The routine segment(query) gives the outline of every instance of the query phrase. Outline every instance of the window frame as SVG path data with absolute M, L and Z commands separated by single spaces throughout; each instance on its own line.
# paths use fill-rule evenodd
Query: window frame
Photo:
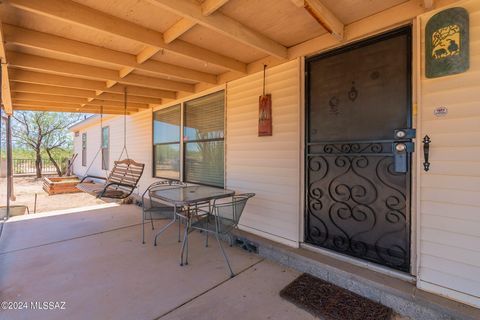
M 110 150 L 110 127 L 108 126 L 103 126 L 105 127 L 101 127 L 101 166 L 102 170 L 109 170 Z M 107 146 L 108 147 L 104 148 L 104 130 L 106 129 L 108 133 L 107 142 Z M 105 162 L 104 155 L 104 151 L 105 149 L 107 154 L 106 158 Z
M 184 100 L 179 103 L 172 104 L 160 109 L 152 110 L 152 177 L 159 179 L 170 179 L 172 178 L 156 176 L 155 153 L 155 146 L 163 144 L 173 144 L 171 143 L 163 143 L 155 144 L 154 141 L 155 137 L 154 126 L 155 119 L 154 115 L 157 111 L 180 105 L 180 131 L 179 154 L 180 166 L 179 181 L 190 183 L 221 188 L 225 188 L 226 180 L 225 182 L 226 154 L 226 137 L 227 127 L 226 118 L 227 114 L 226 101 L 226 92 L 225 87 L 221 89 L 193 98 L 189 98 Z M 204 98 L 214 94 L 217 94 L 222 91 L 224 96 L 223 107 L 223 138 L 203 139 L 192 141 L 184 141 L 184 126 L 186 117 L 185 106 L 188 102 L 195 100 Z M 205 183 L 192 182 L 185 179 L 185 159 L 186 147 L 189 142 L 212 142 L 215 141 L 223 141 L 224 150 L 223 151 L 223 185 L 220 187 L 217 185 L 213 185 Z
M 179 149 L 179 160 L 180 164 L 179 169 L 179 175 L 178 180 L 182 182 L 182 175 L 183 171 L 182 164 L 182 151 L 183 129 L 183 122 L 182 118 L 183 110 L 183 103 L 177 103 L 168 106 L 164 108 L 152 111 L 152 177 L 160 179 L 172 179 L 171 177 L 161 176 L 156 175 L 157 170 L 156 169 L 156 145 L 178 145 Z M 180 118 L 179 133 L 180 133 L 178 142 L 171 142 L 173 141 L 167 142 L 155 143 L 155 112 L 166 109 L 172 108 L 175 107 L 180 107 Z
M 82 150 L 82 166 L 85 167 L 86 167 L 87 163 L 87 132 L 83 132 L 81 136 Z
M 206 183 L 202 183 L 191 181 L 186 178 L 185 169 L 186 161 L 187 145 L 190 143 L 195 143 L 210 142 L 223 141 L 223 145 L 224 149 L 223 154 L 223 185 L 220 187 L 225 188 L 225 128 L 226 120 L 225 122 L 226 105 L 225 101 L 226 95 L 224 90 L 221 90 L 192 99 L 187 100 L 182 103 L 182 149 L 183 153 L 182 170 L 182 174 L 183 182 L 215 187 L 219 187 L 218 185 L 214 185 Z M 189 102 L 205 98 L 211 95 L 217 94 L 222 91 L 223 91 L 224 95 L 223 112 L 223 137 L 221 138 L 204 139 L 192 140 L 185 141 L 183 137 L 185 128 L 184 125 L 186 122 L 187 117 L 186 106 Z

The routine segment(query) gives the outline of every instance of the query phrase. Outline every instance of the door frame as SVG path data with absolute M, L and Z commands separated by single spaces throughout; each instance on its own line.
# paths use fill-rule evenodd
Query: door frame
M 416 18 L 405 23 L 371 34 L 367 34 L 353 40 L 311 55 L 300 57 L 300 85 L 301 89 L 300 100 L 300 111 L 301 131 L 300 135 L 301 139 L 301 170 L 300 174 L 301 184 L 300 218 L 299 231 L 300 247 L 344 261 L 371 269 L 375 271 L 408 281 L 414 282 L 418 269 L 417 262 L 418 234 L 418 219 L 417 215 L 418 209 L 418 180 L 417 176 L 419 159 L 418 153 L 417 138 L 412 139 L 416 147 L 411 156 L 410 169 L 410 182 L 407 191 L 410 196 L 408 203 L 410 215 L 410 228 L 409 232 L 410 244 L 410 272 L 406 273 L 337 252 L 305 243 L 305 220 L 306 216 L 305 207 L 307 196 L 306 147 L 308 131 L 307 119 L 309 110 L 309 77 L 306 66 L 308 61 L 312 61 L 347 51 L 383 40 L 395 34 L 409 29 L 408 60 L 410 67 L 407 75 L 411 81 L 407 93 L 407 97 L 410 107 L 407 111 L 408 115 L 407 123 L 409 127 L 416 129 L 418 124 L 417 111 L 419 78 L 421 70 L 420 49 L 421 43 L 419 25 Z

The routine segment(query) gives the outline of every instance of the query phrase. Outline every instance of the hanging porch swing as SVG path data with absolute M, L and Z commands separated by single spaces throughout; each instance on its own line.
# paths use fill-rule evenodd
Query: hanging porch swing
M 124 199 L 130 196 L 137 187 L 139 181 L 143 173 L 145 164 L 137 162 L 129 158 L 126 141 L 127 130 L 126 129 L 127 105 L 127 90 L 125 89 L 124 93 L 123 136 L 124 134 L 123 148 L 117 161 L 114 161 L 114 165 L 109 175 L 105 169 L 105 177 L 87 174 L 89 171 L 102 149 L 102 144 L 100 146 L 86 171 L 85 175 L 77 186 L 78 189 L 95 196 L 99 198 Z M 103 128 L 103 106 L 101 106 L 100 121 L 100 128 Z M 124 154 L 126 158 L 121 160 Z M 99 183 L 99 180 L 104 181 Z M 102 130 L 100 130 L 102 135 Z

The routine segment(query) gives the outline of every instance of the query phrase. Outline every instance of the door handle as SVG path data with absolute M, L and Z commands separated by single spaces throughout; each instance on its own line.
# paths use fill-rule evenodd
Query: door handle
M 394 130 L 394 140 L 392 145 L 392 149 L 394 160 L 394 171 L 400 173 L 407 173 L 409 165 L 409 154 L 414 151 L 414 145 L 412 140 L 416 135 L 416 130 L 409 128 L 402 128 Z
M 413 152 L 414 147 L 413 142 L 402 141 L 400 142 L 394 142 L 392 146 L 394 157 L 394 171 L 400 173 L 404 173 L 408 172 L 408 164 L 409 158 L 408 154 L 412 152 Z
M 427 135 L 426 134 L 423 140 L 423 144 L 424 160 L 423 164 L 424 168 L 425 171 L 429 171 L 430 167 L 429 156 L 429 149 L 431 141 L 430 137 Z

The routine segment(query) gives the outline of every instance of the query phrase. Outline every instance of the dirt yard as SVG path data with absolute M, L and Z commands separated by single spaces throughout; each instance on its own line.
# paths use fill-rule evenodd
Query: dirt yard
M 53 195 L 49 196 L 42 188 L 42 179 L 37 179 L 34 177 L 28 176 L 30 177 L 14 177 L 14 193 L 16 197 L 15 201 L 10 204 L 15 205 L 27 205 L 32 214 L 34 210 L 35 194 L 37 194 L 37 201 L 36 212 L 42 212 L 66 209 L 103 204 L 105 202 L 90 195 L 82 192 L 76 193 Z

